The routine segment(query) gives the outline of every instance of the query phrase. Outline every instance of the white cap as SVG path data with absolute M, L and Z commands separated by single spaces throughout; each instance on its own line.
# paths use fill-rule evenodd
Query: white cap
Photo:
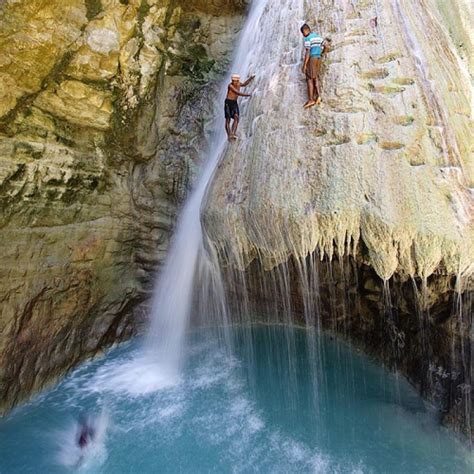
M 240 75 L 238 74 L 232 74 L 231 79 L 234 80 L 240 80 Z

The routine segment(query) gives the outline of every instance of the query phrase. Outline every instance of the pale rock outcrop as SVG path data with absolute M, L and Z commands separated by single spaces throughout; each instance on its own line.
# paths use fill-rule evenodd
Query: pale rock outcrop
M 302 109 L 306 90 L 299 63 L 302 47 L 295 31 L 279 30 L 282 38 L 278 56 L 256 64 L 265 54 L 258 50 L 251 65 L 257 74 L 254 96 L 243 110 L 243 124 L 240 141 L 230 145 L 215 176 L 203 211 L 206 230 L 226 261 L 243 269 L 254 259 L 260 259 L 268 270 L 285 261 L 292 255 L 301 259 L 317 250 L 321 256 L 353 254 L 362 262 L 370 264 L 382 279 L 387 280 L 395 273 L 426 278 L 435 272 L 462 276 L 465 283 L 474 270 L 473 194 L 472 84 L 466 65 L 451 41 L 434 1 L 429 0 L 407 1 L 403 0 L 350 2 L 342 1 L 306 2 L 309 22 L 324 35 L 332 37 L 332 47 L 325 59 L 322 74 L 323 104 L 308 111 Z M 299 11 L 293 18 L 282 18 L 281 22 L 297 23 Z
M 473 438 L 472 410 L 474 398 L 472 386 L 474 233 L 473 195 L 472 72 L 468 71 L 470 44 L 454 44 L 455 34 L 470 38 L 459 20 L 467 15 L 462 2 L 450 2 L 451 34 L 448 30 L 446 6 L 434 0 L 321 0 L 280 0 L 276 10 L 272 1 L 264 11 L 249 61 L 249 72 L 256 73 L 250 100 L 241 99 L 240 139 L 229 144 L 211 182 L 201 211 L 205 234 L 219 254 L 234 315 L 286 323 L 291 319 L 306 325 L 316 324 L 345 338 L 407 377 L 439 411 L 441 421 Z M 301 70 L 303 47 L 298 28 L 303 17 L 324 36 L 332 37 L 331 47 L 322 64 L 322 104 L 307 111 L 301 108 L 306 100 L 306 84 Z M 267 54 L 270 40 L 273 54 Z
M 106 130 L 109 128 L 109 123 L 113 110 L 111 93 L 98 90 L 80 81 L 66 80 L 57 85 L 52 86 L 45 91 L 38 95 L 33 104 L 36 107 L 46 113 L 54 111 L 55 116 L 80 126 Z

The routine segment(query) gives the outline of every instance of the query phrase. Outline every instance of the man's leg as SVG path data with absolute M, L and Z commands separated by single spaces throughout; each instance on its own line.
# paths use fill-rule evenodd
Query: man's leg
M 232 134 L 230 126 L 230 118 L 226 118 L 225 121 L 225 128 L 228 138 L 229 139 L 230 139 Z
M 308 100 L 304 106 L 306 108 L 310 106 L 315 104 L 315 101 L 313 97 L 314 93 L 314 83 L 313 79 L 307 78 L 308 99 Z
M 321 97 L 321 87 L 319 78 L 319 74 L 314 81 L 315 95 L 315 99 L 318 105 L 322 100 Z
M 308 98 L 308 101 L 310 101 L 314 100 L 314 96 L 313 98 L 314 92 L 314 83 L 313 79 L 307 79 Z
M 239 115 L 235 114 L 234 117 L 232 129 L 232 138 L 236 138 L 236 133 L 238 128 L 239 122 Z

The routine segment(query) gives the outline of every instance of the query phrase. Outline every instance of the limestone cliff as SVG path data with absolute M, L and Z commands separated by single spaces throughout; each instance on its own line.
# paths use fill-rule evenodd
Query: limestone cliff
M 242 1 L 116 0 L 6 0 L 0 4 L 0 408 L 8 408 L 79 361 L 131 333 L 137 306 L 146 297 L 154 271 L 164 255 L 176 212 L 192 178 L 199 152 L 205 145 L 205 127 L 213 108 L 213 92 L 227 63 L 245 6 Z
M 249 63 L 257 77 L 253 99 L 243 105 L 240 141 L 230 145 L 213 180 L 202 212 L 205 229 L 231 275 L 246 280 L 246 288 L 232 287 L 238 299 L 255 305 L 255 315 L 271 300 L 266 312 L 273 322 L 283 308 L 314 318 L 320 314 L 324 325 L 359 343 L 367 351 L 396 366 L 464 432 L 470 432 L 471 396 L 472 299 L 467 298 L 473 267 L 472 185 L 473 177 L 471 104 L 472 33 L 466 20 L 467 0 L 454 2 L 449 10 L 441 0 L 282 0 L 269 2 Z M 7 409 L 81 360 L 133 332 L 154 271 L 165 254 L 176 211 L 186 192 L 201 150 L 206 146 L 206 125 L 212 113 L 216 84 L 226 68 L 246 3 L 242 0 L 0 0 L 0 408 Z M 332 39 L 332 47 L 323 64 L 323 106 L 305 112 L 299 26 L 303 17 Z
M 229 144 L 212 181 L 202 213 L 206 234 L 219 253 L 236 306 L 248 301 L 252 314 L 264 314 L 266 322 L 285 317 L 285 312 L 300 315 L 302 322 L 315 322 L 340 333 L 386 363 L 404 373 L 440 411 L 442 419 L 472 437 L 472 335 L 474 250 L 473 193 L 474 175 L 472 117 L 471 34 L 465 22 L 470 7 L 462 2 L 450 2 L 450 14 L 436 0 L 279 1 L 278 8 L 270 1 L 261 21 L 262 26 L 248 68 L 257 75 L 251 99 L 242 102 L 240 140 Z M 307 88 L 301 71 L 302 39 L 298 30 L 303 17 L 322 35 L 332 38 L 332 45 L 322 64 L 322 106 L 303 111 Z M 268 41 L 272 41 L 272 55 L 265 54 Z M 267 31 L 278 31 L 278 38 L 269 38 Z
M 375 269 L 381 278 L 387 280 L 395 273 L 426 278 L 437 271 L 468 277 L 474 270 L 473 222 L 472 217 L 474 170 L 471 109 L 472 105 L 471 79 L 465 63 L 454 46 L 432 1 L 427 0 L 412 2 L 402 0 L 345 2 L 341 1 L 308 2 L 304 10 L 309 22 L 332 40 L 332 47 L 323 64 L 323 104 L 306 112 L 301 109 L 305 99 L 304 77 L 299 70 L 300 48 L 296 16 L 280 19 L 281 23 L 291 21 L 293 25 L 272 61 L 259 65 L 262 51 L 256 53 L 251 66 L 266 73 L 258 75 L 253 97 L 243 112 L 242 138 L 228 149 L 210 190 L 205 211 L 206 230 L 227 260 L 242 268 L 258 257 L 268 269 L 286 261 L 290 255 L 303 257 L 318 249 L 323 256 L 355 254 Z

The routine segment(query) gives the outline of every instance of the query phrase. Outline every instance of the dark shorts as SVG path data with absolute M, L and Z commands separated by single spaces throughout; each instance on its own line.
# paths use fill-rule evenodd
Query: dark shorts
M 225 114 L 225 118 L 228 119 L 234 119 L 235 115 L 239 116 L 239 107 L 237 101 L 235 100 L 226 99 L 225 102 L 225 108 L 224 106 Z
M 315 56 L 310 58 L 307 68 L 306 73 L 307 80 L 316 79 L 319 77 L 321 65 L 321 58 Z

